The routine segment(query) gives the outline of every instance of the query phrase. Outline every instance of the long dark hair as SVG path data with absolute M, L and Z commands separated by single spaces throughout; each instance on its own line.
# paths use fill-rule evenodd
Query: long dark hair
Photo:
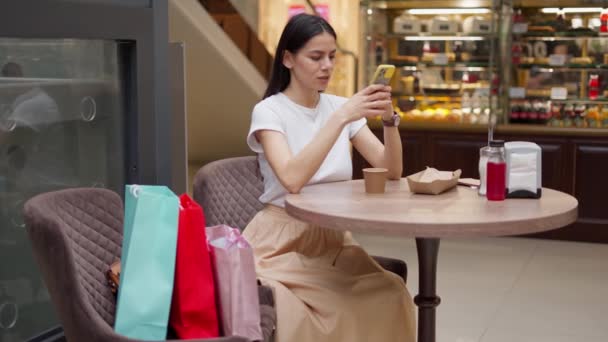
M 270 81 L 263 97 L 264 99 L 280 92 L 286 89 L 290 82 L 290 70 L 283 65 L 283 57 L 286 50 L 294 54 L 306 44 L 311 38 L 324 32 L 327 32 L 337 39 L 336 33 L 328 22 L 319 16 L 302 13 L 291 18 L 286 25 L 281 35 L 275 54 Z

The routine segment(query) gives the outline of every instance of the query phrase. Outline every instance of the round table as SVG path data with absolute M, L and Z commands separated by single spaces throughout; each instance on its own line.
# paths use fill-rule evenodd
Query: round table
M 497 202 L 489 201 L 484 197 L 480 197 L 475 189 L 459 186 L 440 195 L 413 194 L 409 190 L 406 178 L 388 182 L 384 194 L 365 194 L 363 180 L 358 180 L 318 184 L 305 187 L 299 194 L 289 194 L 286 199 L 286 210 L 288 214 L 301 220 L 328 228 L 375 234 L 416 238 L 419 268 L 419 293 L 414 299 L 419 311 L 418 318 L 418 342 L 435 342 L 435 311 L 440 302 L 436 292 L 436 275 L 437 259 L 440 237 L 471 237 L 517 235 L 539 232 L 562 227 L 574 222 L 577 217 L 578 201 L 570 195 L 543 187 L 541 199 L 508 199 Z

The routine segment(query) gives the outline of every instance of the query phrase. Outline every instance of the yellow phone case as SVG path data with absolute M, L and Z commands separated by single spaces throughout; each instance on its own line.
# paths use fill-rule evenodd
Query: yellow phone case
M 393 65 L 386 64 L 382 64 L 377 66 L 377 68 L 372 79 L 372 84 L 378 84 L 389 85 L 395 71 L 395 66 Z

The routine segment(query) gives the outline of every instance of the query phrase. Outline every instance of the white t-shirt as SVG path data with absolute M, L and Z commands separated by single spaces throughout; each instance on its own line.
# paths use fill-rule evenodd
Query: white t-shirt
M 312 140 L 334 112 L 346 102 L 346 98 L 322 93 L 316 108 L 308 108 L 295 103 L 282 93 L 278 93 L 265 99 L 257 104 L 253 110 L 251 124 L 247 139 L 248 146 L 258 154 L 260 170 L 264 180 L 264 192 L 259 199 L 262 203 L 269 203 L 277 206 L 284 207 L 285 197 L 288 192 L 281 184 L 267 161 L 262 146 L 257 140 L 254 133 L 259 130 L 271 130 L 280 132 L 284 134 L 291 152 L 295 156 Z M 350 151 L 350 140 L 366 123 L 366 118 L 362 119 L 347 124 L 341 133 L 319 169 L 309 181 L 307 185 L 319 183 L 348 180 L 352 179 L 352 163 Z

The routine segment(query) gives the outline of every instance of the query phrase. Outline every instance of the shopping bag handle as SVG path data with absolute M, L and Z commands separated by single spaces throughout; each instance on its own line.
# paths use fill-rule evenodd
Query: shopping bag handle
M 139 185 L 131 185 L 130 187 L 130 191 L 133 196 L 137 198 L 138 197 L 140 192 L 140 188 Z
M 136 198 L 138 198 L 141 191 L 141 187 L 139 185 L 135 184 L 131 185 L 130 186 L 130 191 L 132 195 Z M 180 202 L 179 206 L 179 210 L 184 210 L 184 207 L 183 207 Z
M 228 242 L 232 245 L 236 244 L 239 248 L 244 248 L 249 247 L 249 245 L 247 241 L 240 233 L 237 229 L 232 229 L 228 237 Z

